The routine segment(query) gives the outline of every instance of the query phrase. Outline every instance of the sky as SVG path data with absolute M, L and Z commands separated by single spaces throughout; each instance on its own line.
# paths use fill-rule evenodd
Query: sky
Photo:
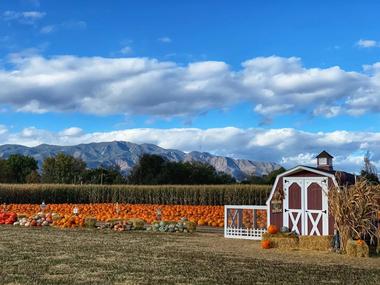
M 165 148 L 172 148 L 187 151 L 205 151 L 213 154 L 253 160 L 277 162 L 289 168 L 298 164 L 315 165 L 314 156 L 324 149 L 334 156 L 336 168 L 352 172 L 360 171 L 366 151 L 370 151 L 372 161 L 380 169 L 380 1 L 292 1 L 214 1 L 210 0 L 122 1 L 88 1 L 0 0 L 0 144 L 18 144 L 33 146 L 43 143 L 63 145 L 120 140 L 138 143 L 153 143 Z

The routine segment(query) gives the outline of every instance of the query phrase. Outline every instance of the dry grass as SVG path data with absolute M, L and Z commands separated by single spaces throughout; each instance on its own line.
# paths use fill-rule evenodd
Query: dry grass
M 380 187 L 371 185 L 367 181 L 363 180 L 351 186 L 339 188 L 337 187 L 333 187 L 328 191 L 329 201 L 329 206 L 331 213 L 334 217 L 336 225 L 339 231 L 341 240 L 341 248 L 345 250 L 349 239 L 357 239 L 364 238 L 368 236 L 373 239 L 377 236 L 377 228 L 374 222 L 377 218 L 380 210 Z
M 190 234 L 174 234 L 139 232 L 116 233 L 91 229 L 83 230 L 61 230 L 46 228 L 17 228 L 10 226 L 1 226 L 0 231 L 0 284 L 244 284 L 316 284 L 323 283 L 346 284 L 376 284 L 380 278 L 380 258 L 359 259 L 337 254 L 313 251 L 282 251 L 277 249 L 265 250 L 260 249 L 260 242 L 226 239 L 220 235 L 200 233 Z

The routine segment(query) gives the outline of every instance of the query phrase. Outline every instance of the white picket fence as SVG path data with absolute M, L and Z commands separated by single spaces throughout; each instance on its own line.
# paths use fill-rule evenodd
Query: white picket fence
M 252 206 L 230 205 L 226 205 L 224 209 L 224 225 L 225 223 L 224 230 L 224 237 L 227 238 L 245 239 L 256 240 L 261 240 L 262 234 L 266 232 L 266 228 L 254 228 L 255 221 L 253 224 L 251 228 L 244 228 L 239 226 L 240 223 L 238 213 L 239 215 L 239 210 L 252 210 L 253 214 L 253 219 L 255 220 L 255 210 L 267 210 L 267 206 Z M 234 214 L 231 215 L 232 210 L 234 210 Z M 231 222 L 229 224 L 229 218 L 231 218 Z

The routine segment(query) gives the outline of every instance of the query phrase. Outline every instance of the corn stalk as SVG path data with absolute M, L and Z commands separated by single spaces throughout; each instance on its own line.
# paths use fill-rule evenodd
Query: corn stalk
M 372 242 L 376 237 L 379 238 L 375 222 L 378 217 L 378 213 L 380 210 L 380 187 L 371 185 L 366 180 L 362 180 L 351 186 L 333 187 L 328 191 L 330 211 L 334 217 L 336 227 L 339 232 L 341 241 L 341 248 L 344 252 L 345 250 L 349 239 L 357 239 L 369 236 Z
M 0 184 L 0 203 L 35 203 L 40 204 L 42 200 L 48 203 L 72 203 L 76 204 L 85 203 L 109 203 L 154 204 L 204 205 L 223 205 L 227 204 L 244 205 L 264 205 L 271 187 L 264 185 L 242 185 L 238 184 L 234 185 L 76 185 L 54 184 Z

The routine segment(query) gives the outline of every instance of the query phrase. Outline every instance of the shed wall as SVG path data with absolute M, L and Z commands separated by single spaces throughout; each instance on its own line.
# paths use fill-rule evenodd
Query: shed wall
M 275 190 L 273 194 L 272 199 L 269 204 L 270 216 L 270 224 L 277 225 L 280 229 L 283 225 L 283 212 L 277 213 L 272 213 L 273 208 L 272 203 L 273 197 L 276 197 L 276 194 L 279 193 L 282 195 L 284 190 L 283 187 L 283 177 L 280 177 L 276 185 L 275 186 Z M 288 177 L 324 177 L 325 175 L 318 174 L 310 171 L 303 170 L 286 176 Z M 334 232 L 334 217 L 330 214 L 328 209 L 329 218 L 328 216 L 328 231 L 331 236 Z M 319 208 L 321 202 L 319 198 L 317 199 L 308 201 L 312 207 Z M 329 187 L 333 187 L 335 182 L 329 177 L 328 182 Z

